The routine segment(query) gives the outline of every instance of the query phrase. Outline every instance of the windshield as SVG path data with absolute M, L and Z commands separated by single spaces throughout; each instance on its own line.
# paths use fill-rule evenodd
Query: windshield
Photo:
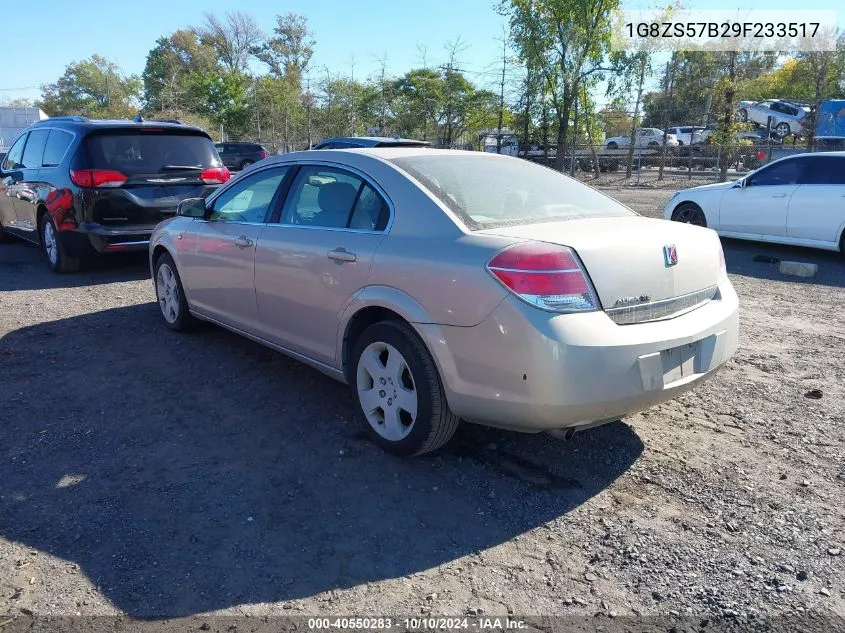
M 471 230 L 583 218 L 632 216 L 636 214 L 616 201 L 589 187 L 556 171 L 522 159 L 504 159 L 480 153 L 476 155 L 442 154 L 397 158 L 390 161 L 416 179 L 453 212 Z
M 90 136 L 86 141 L 92 168 L 99 169 L 114 169 L 128 175 L 167 173 L 177 171 L 201 171 L 209 167 L 220 166 L 213 142 L 204 135 L 150 131 L 122 131 L 118 133 L 103 133 Z

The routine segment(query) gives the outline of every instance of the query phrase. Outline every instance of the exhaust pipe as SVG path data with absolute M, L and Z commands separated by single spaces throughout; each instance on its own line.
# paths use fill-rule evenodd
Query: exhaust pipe
M 550 429 L 546 432 L 556 439 L 566 441 L 571 439 L 574 435 L 576 431 L 576 427 L 569 427 L 562 429 Z

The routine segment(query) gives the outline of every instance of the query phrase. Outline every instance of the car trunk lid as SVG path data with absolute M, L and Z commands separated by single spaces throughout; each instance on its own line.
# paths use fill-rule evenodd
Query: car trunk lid
M 486 229 L 482 233 L 557 244 L 572 248 L 583 263 L 604 309 L 619 323 L 632 323 L 669 317 L 694 308 L 713 298 L 722 270 L 719 239 L 715 232 L 690 225 L 639 217 L 611 217 L 582 219 Z

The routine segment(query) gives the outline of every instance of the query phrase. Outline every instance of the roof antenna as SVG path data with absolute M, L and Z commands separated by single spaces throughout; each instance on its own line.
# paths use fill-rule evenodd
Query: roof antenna
M 132 120 L 133 122 L 140 123 L 144 122 L 144 120 L 141 114 L 139 112 Z

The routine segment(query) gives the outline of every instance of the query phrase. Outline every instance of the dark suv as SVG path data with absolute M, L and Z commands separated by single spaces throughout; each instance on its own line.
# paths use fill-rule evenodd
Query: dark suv
M 153 229 L 160 221 L 174 215 L 180 200 L 203 196 L 230 179 L 230 172 L 221 162 L 211 138 L 203 130 L 178 123 L 149 121 L 145 122 L 87 120 L 83 117 L 57 117 L 34 123 L 14 143 L 0 166 L 0 236 L 13 235 L 42 246 L 50 268 L 56 272 L 75 272 L 81 259 L 90 254 L 146 249 Z
M 223 143 L 217 143 L 215 146 L 224 165 L 230 169 L 237 170 L 243 170 L 248 166 L 263 159 L 267 158 L 268 154 L 267 150 L 259 144 L 240 142 L 227 142 Z

